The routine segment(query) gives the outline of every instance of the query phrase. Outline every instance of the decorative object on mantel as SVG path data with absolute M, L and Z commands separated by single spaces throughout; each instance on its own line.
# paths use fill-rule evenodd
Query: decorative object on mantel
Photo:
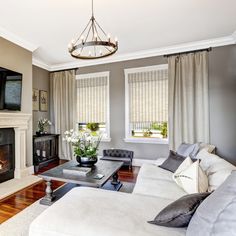
M 37 89 L 33 89 L 32 102 L 33 100 L 33 111 L 39 111 L 39 90 Z
M 79 166 L 88 167 L 92 167 L 97 161 L 97 156 L 98 148 L 102 138 L 102 135 L 93 133 L 89 130 L 81 131 L 78 132 L 73 130 L 67 131 L 65 132 L 65 136 L 64 140 L 68 142 L 69 143 L 71 143 L 74 149 L 74 154 L 76 157 L 77 162 L 81 165 Z
M 41 90 L 40 91 L 40 95 L 39 93 L 40 97 L 40 105 L 39 103 L 40 107 L 40 111 L 47 112 L 48 108 L 48 96 L 47 91 Z
M 41 135 L 47 134 L 47 130 L 48 126 L 51 126 L 52 125 L 51 121 L 46 118 L 40 118 L 38 122 L 38 131 L 36 131 L 36 135 L 40 136 Z
M 92 1 L 92 15 L 88 23 L 85 28 L 77 39 L 72 39 L 68 46 L 68 50 L 72 57 L 79 59 L 95 59 L 105 57 L 114 54 L 118 49 L 118 41 L 116 37 L 115 40 L 112 40 L 110 34 L 106 34 L 105 32 L 98 23 L 95 19 L 94 14 L 93 4 L 93 0 Z

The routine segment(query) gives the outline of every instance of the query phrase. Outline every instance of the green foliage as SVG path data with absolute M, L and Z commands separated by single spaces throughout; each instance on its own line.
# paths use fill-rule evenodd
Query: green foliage
M 87 129 L 92 130 L 90 131 L 94 132 L 98 131 L 99 127 L 99 123 L 89 123 L 86 125 Z
M 167 122 L 163 122 L 161 128 L 161 133 L 163 137 L 163 138 L 167 138 L 168 132 L 167 126 Z
M 150 129 L 145 130 L 143 132 L 143 136 L 146 137 L 151 137 L 152 133 Z
M 81 147 L 75 146 L 74 148 L 74 152 L 76 156 L 87 157 L 93 157 L 97 155 L 97 148 L 93 147 L 94 148 L 89 147 L 91 148 L 86 148 L 86 147 L 83 149 L 79 148 Z
M 161 130 L 161 125 L 159 123 L 155 122 L 154 121 L 151 125 L 151 129 L 156 130 Z

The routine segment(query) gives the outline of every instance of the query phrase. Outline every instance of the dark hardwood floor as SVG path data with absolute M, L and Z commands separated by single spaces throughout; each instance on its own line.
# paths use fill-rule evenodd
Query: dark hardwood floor
M 33 203 L 41 198 L 45 195 L 45 185 L 44 181 L 40 181 L 40 182 L 23 189 L 0 201 L 0 224 L 12 217 L 29 206 Z M 123 168 L 118 172 L 120 180 L 126 182 L 131 182 L 135 183 L 139 171 L 139 167 L 133 167 L 131 171 L 127 168 Z M 41 173 L 56 166 L 65 162 L 61 160 L 60 162 L 56 162 L 52 163 L 45 167 L 40 170 L 40 174 Z M 65 183 L 57 181 L 52 181 L 52 185 L 53 189 L 55 189 L 59 187 Z

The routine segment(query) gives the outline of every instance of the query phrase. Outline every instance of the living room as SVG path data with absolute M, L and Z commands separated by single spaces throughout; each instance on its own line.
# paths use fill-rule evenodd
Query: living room
M 0 30 L 0 236 L 101 235 L 236 235 L 234 224 L 236 220 L 235 209 L 236 131 L 234 127 L 236 118 L 236 22 L 235 10 L 236 4 L 233 0 L 221 1 L 193 1 L 182 0 L 177 2 L 160 0 L 140 1 L 97 1 L 73 0 L 69 2 L 40 1 L 35 2 L 10 0 L 1 4 L 2 8 Z

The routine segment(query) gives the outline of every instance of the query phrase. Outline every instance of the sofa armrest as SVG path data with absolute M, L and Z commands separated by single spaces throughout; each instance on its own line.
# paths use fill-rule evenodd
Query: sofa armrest
M 167 158 L 159 158 L 153 163 L 158 166 L 162 164 Z

